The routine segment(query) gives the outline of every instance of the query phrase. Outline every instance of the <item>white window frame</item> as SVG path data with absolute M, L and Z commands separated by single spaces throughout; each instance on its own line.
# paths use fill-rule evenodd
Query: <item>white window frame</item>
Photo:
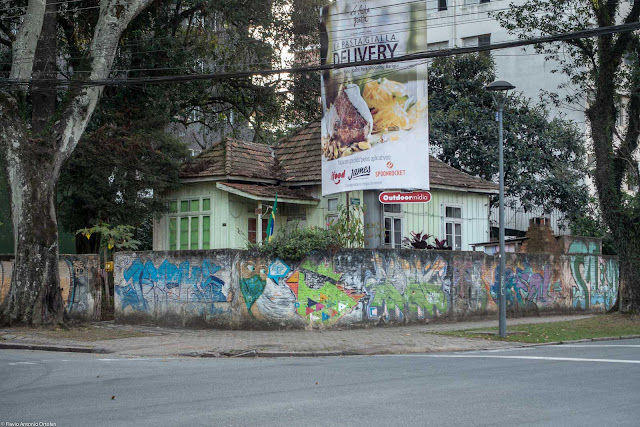
M 491 45 L 491 33 L 487 33 L 483 34 L 479 34 L 475 36 L 473 36 L 462 38 L 462 43 L 463 47 L 478 47 Z M 480 45 L 480 38 L 482 37 L 488 37 L 489 39 L 489 43 Z
M 447 39 L 446 41 L 436 42 L 427 44 L 427 51 L 435 51 L 447 49 L 449 48 L 449 42 Z
M 383 246 L 389 248 L 401 248 L 404 232 L 404 205 L 400 203 L 398 204 L 392 204 L 400 206 L 400 212 L 385 212 L 385 206 L 389 206 L 391 204 L 381 204 L 382 216 L 382 223 L 381 223 Z M 385 242 L 385 221 L 388 217 L 391 221 L 390 238 L 390 243 Z M 396 231 L 395 226 L 395 222 L 396 218 L 400 220 L 400 241 L 398 242 L 395 241 L 395 237 Z
M 337 221 L 339 217 L 338 211 L 338 207 L 340 202 L 340 198 L 338 197 L 330 197 L 326 199 L 327 201 L 327 213 L 325 216 L 325 227 L 328 229 L 332 220 L 334 221 L 333 223 L 337 222 Z M 330 209 L 330 201 L 335 201 L 336 205 L 335 209 Z
M 453 249 L 451 250 L 455 250 L 462 251 L 464 244 L 464 206 L 460 204 L 443 204 L 443 210 L 442 214 L 443 220 L 443 236 L 447 241 L 447 245 Z M 447 208 L 453 208 L 460 209 L 460 218 L 447 217 Z M 456 238 L 455 230 L 455 224 L 460 224 L 460 247 L 456 249 L 455 236 Z M 447 237 L 447 224 L 453 224 L 452 229 L 453 241 L 449 241 Z
M 204 236 L 204 232 L 203 228 L 204 222 L 203 217 L 209 217 L 209 249 L 211 249 L 213 241 L 212 237 L 213 231 L 213 199 L 211 195 L 187 197 L 167 200 L 169 203 L 174 201 L 177 202 L 177 212 L 169 212 L 168 216 L 167 225 L 166 246 L 167 250 L 203 250 Z M 191 232 L 192 218 L 198 218 L 198 245 L 197 249 L 191 249 Z M 186 249 L 181 249 L 181 219 L 187 218 L 188 228 L 187 232 L 188 240 Z M 199 211 L 193 211 L 181 212 L 181 202 L 185 201 L 190 202 L 194 200 L 199 200 Z M 176 249 L 170 249 L 171 230 L 170 230 L 172 218 L 176 220 Z M 203 210 L 203 200 L 209 199 L 210 203 L 209 210 Z

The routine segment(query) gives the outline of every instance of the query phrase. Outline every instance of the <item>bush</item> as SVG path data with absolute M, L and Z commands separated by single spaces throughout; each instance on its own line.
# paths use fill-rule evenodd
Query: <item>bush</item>
M 302 259 L 315 251 L 330 250 L 336 250 L 339 246 L 339 240 L 336 232 L 330 229 L 328 230 L 316 227 L 309 227 L 299 228 L 297 222 L 287 226 L 283 231 L 278 233 L 269 241 L 264 242 L 262 245 L 256 244 L 249 244 L 249 249 L 253 249 L 258 251 L 262 254 L 271 257 L 277 257 L 286 260 L 297 261 Z

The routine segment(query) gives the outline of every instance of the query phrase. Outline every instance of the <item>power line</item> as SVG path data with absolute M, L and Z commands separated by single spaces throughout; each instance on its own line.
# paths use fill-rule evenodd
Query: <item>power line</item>
M 429 29 L 438 28 L 449 27 L 451 23 L 445 22 L 446 23 L 434 24 L 423 27 L 414 28 L 410 30 L 395 31 L 398 32 L 403 32 L 429 28 Z M 131 52 L 130 55 L 141 55 L 149 53 L 168 52 L 176 51 L 181 49 L 179 46 L 165 50 L 143 51 Z M 429 18 L 425 19 L 420 19 L 405 21 L 400 21 L 388 24 L 389 25 L 409 24 L 421 22 L 427 22 Z M 489 21 L 496 21 L 492 18 L 489 17 L 485 18 L 480 18 L 469 20 L 459 24 L 459 25 Z M 85 49 L 86 52 L 90 52 L 106 50 L 108 47 L 95 46 L 97 47 Z M 138 41 L 135 43 L 128 42 L 120 46 L 135 46 L 143 43 L 145 41 Z M 455 17 L 462 17 L 468 15 L 477 15 L 477 12 L 471 12 L 458 14 Z M 153 39 L 150 41 L 167 40 L 177 39 L 174 37 L 162 37 L 164 38 Z M 31 57 L 27 58 L 18 58 L 13 62 L 20 61 L 31 61 Z M 333 41 L 345 40 L 351 37 L 339 38 L 334 38 Z M 507 10 L 510 8 L 494 9 L 493 12 Z M 354 36 L 366 34 L 367 33 L 359 33 L 352 35 Z M 328 32 L 330 33 L 342 30 L 333 30 Z M 377 27 L 375 26 L 370 26 L 366 28 Z M 81 59 L 79 58 L 69 58 L 72 59 Z M 7 62 L 2 63 L 7 65 Z
M 40 79 L 39 84 L 49 84 L 57 86 L 119 86 L 133 84 L 150 84 L 173 83 L 208 80 L 212 81 L 219 80 L 283 74 L 314 72 L 347 68 L 358 66 L 378 65 L 408 61 L 412 61 L 474 53 L 546 43 L 572 40 L 640 30 L 640 22 L 626 24 L 603 27 L 541 37 L 492 44 L 485 46 L 466 47 L 414 53 L 393 58 L 387 58 L 353 63 L 331 64 L 294 68 L 259 70 L 210 74 L 165 76 L 122 79 L 76 80 Z M 32 80 L 1 79 L 0 84 L 7 85 L 31 85 Z

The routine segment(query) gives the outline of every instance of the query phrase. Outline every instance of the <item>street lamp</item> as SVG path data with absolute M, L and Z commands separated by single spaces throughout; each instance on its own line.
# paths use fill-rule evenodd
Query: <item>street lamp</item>
M 500 256 L 499 295 L 499 334 L 502 338 L 507 336 L 506 329 L 506 291 L 505 287 L 506 277 L 505 231 L 504 226 L 504 171 L 503 148 L 503 111 L 507 98 L 508 91 L 516 87 L 506 81 L 501 80 L 497 80 L 487 86 L 486 90 L 491 92 L 495 107 L 497 108 L 499 125 L 499 234 Z

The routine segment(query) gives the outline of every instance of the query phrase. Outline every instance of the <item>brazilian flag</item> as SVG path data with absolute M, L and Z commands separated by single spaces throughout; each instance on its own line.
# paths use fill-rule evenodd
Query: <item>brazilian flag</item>
M 273 235 L 275 223 L 275 217 L 277 209 L 277 197 L 278 199 L 277 193 L 276 193 L 273 207 L 271 212 L 271 216 L 268 223 L 267 232 L 267 241 L 271 240 Z

